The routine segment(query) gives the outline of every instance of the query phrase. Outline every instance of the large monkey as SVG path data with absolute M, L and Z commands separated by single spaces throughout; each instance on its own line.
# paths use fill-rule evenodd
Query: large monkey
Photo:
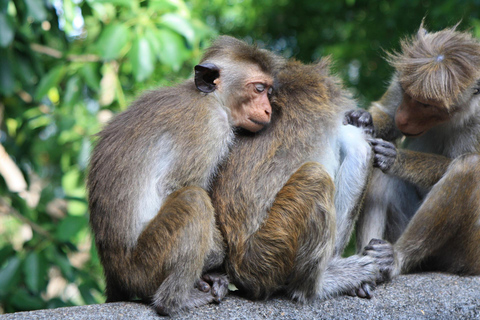
M 402 148 L 395 151 L 394 144 L 380 143 L 375 146 L 377 164 L 384 173 L 376 169 L 366 198 L 364 215 L 359 220 L 357 241 L 359 249 L 363 248 L 371 238 L 383 238 L 394 243 L 395 261 L 390 271 L 391 276 L 418 269 L 443 271 L 462 274 L 480 274 L 480 56 L 480 42 L 468 33 L 456 31 L 454 27 L 430 34 L 425 30 L 422 23 L 417 35 L 402 42 L 401 52 L 389 55 L 389 61 L 397 70 L 387 91 L 380 101 L 373 103 L 370 109 L 376 136 L 392 141 L 403 136 Z M 350 115 L 350 123 L 367 127 L 373 125 L 368 113 L 355 112 Z M 374 249 L 376 253 L 381 252 L 382 242 L 375 241 L 365 250 Z
M 206 273 L 222 264 L 224 255 L 224 242 L 216 225 L 213 207 L 207 191 L 218 166 L 225 158 L 234 139 L 234 126 L 256 132 L 270 122 L 271 110 L 269 99 L 273 83 L 273 71 L 276 59 L 271 53 L 261 50 L 230 37 L 220 37 L 206 52 L 200 64 L 195 67 L 195 77 L 178 86 L 151 91 L 138 100 L 126 111 L 120 114 L 99 133 L 99 139 L 91 157 L 88 180 L 90 220 L 98 250 L 105 271 L 107 302 L 139 298 L 150 301 L 160 314 L 168 314 L 222 299 L 227 292 L 227 277 Z
M 273 113 L 270 125 L 260 134 L 246 134 L 239 136 L 227 160 L 220 170 L 217 179 L 212 188 L 212 201 L 218 217 L 219 227 L 227 243 L 226 270 L 230 278 L 245 296 L 255 299 L 264 299 L 278 292 L 284 292 L 291 298 L 303 302 L 349 292 L 376 281 L 378 267 L 372 258 L 367 256 L 353 256 L 346 259 L 339 257 L 349 238 L 371 167 L 371 149 L 362 130 L 353 126 L 342 126 L 344 114 L 347 110 L 356 107 L 355 103 L 341 87 L 337 79 L 328 73 L 328 60 L 323 60 L 315 65 L 305 65 L 292 60 L 278 73 L 278 88 L 274 92 L 272 100 Z M 372 296 L 367 289 L 362 296 Z

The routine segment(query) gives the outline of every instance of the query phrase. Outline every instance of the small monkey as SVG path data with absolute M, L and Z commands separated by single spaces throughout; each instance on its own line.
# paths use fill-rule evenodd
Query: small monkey
M 253 299 L 265 299 L 278 292 L 284 292 L 293 299 L 304 302 L 349 292 L 376 281 L 378 268 L 370 256 L 339 257 L 350 236 L 371 167 L 371 149 L 362 130 L 353 126 L 342 126 L 344 112 L 357 106 L 347 92 L 343 90 L 337 78 L 329 74 L 329 60 L 325 59 L 316 64 L 306 65 L 290 60 L 278 73 L 278 86 L 273 93 L 272 102 L 273 113 L 270 125 L 260 134 L 240 134 L 227 160 L 222 166 L 212 189 L 212 202 L 218 217 L 218 223 L 227 246 L 225 262 L 228 276 L 244 295 Z M 367 285 L 363 296 L 371 297 L 371 293 Z
M 195 77 L 175 87 L 163 88 L 148 92 L 132 104 L 128 110 L 115 117 L 99 134 L 98 142 L 92 153 L 87 184 L 89 195 L 90 222 L 106 277 L 106 293 L 108 302 L 139 298 L 150 301 L 159 314 L 170 314 L 215 301 L 219 302 L 227 293 L 228 278 L 211 272 L 222 264 L 224 256 L 224 242 L 216 225 L 214 210 L 207 191 L 220 163 L 225 159 L 234 140 L 234 131 L 236 127 L 255 132 L 262 129 L 270 122 L 272 109 L 268 98 L 272 91 L 275 60 L 270 53 L 230 37 L 224 36 L 218 38 L 205 53 L 200 64 L 195 66 Z
M 395 68 L 395 73 L 388 89 L 380 101 L 373 103 L 369 110 L 371 114 L 357 111 L 348 115 L 349 123 L 373 129 L 378 137 L 391 141 L 404 137 L 398 150 L 390 142 L 382 142 L 374 146 L 378 169 L 374 174 L 366 197 L 364 214 L 359 220 L 357 240 L 359 250 L 365 246 L 371 238 L 382 238 L 394 243 L 395 260 L 389 271 L 390 276 L 416 270 L 436 270 L 460 274 L 480 274 L 480 55 L 480 42 L 469 33 L 457 31 L 455 27 L 432 33 L 427 32 L 422 23 L 417 35 L 402 42 L 401 52 L 389 54 L 388 60 Z M 375 241 L 365 248 L 367 254 L 372 247 L 377 254 L 382 251 L 383 242 Z M 389 247 L 382 252 L 389 252 Z

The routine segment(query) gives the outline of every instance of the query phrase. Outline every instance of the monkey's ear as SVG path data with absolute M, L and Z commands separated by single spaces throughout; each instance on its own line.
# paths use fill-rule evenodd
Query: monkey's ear
M 216 85 L 214 82 L 220 75 L 220 69 L 215 65 L 211 63 L 200 64 L 195 66 L 195 77 L 194 79 L 197 89 L 203 92 L 208 93 L 212 92 L 216 89 Z

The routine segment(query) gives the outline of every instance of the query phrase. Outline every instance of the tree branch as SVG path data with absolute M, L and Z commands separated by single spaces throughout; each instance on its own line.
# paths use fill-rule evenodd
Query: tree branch
M 69 61 L 76 62 L 98 62 L 102 60 L 99 56 L 92 54 L 79 55 L 71 54 L 65 56 L 61 51 L 39 44 L 34 43 L 29 46 L 33 51 L 50 56 L 57 59 L 65 58 Z

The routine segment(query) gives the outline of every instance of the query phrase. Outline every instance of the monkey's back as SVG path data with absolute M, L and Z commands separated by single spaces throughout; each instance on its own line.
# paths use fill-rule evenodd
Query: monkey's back
M 133 103 L 129 109 L 118 115 L 98 134 L 98 142 L 92 153 L 87 184 L 89 196 L 90 219 L 99 251 L 110 251 L 127 250 L 135 245 L 136 239 L 146 223 L 156 215 L 167 195 L 181 187 L 194 185 L 206 188 L 219 162 L 225 157 L 233 134 L 224 110 L 213 108 L 212 98 L 201 93 L 196 89 L 192 80 L 175 87 L 164 88 L 146 93 Z

